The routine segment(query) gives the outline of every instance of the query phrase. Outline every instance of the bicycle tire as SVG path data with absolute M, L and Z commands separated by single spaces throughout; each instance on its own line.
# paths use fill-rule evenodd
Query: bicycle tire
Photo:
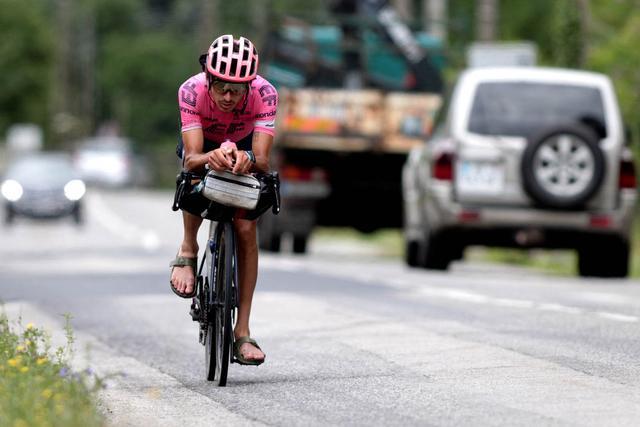
M 217 248 L 218 254 L 216 261 L 216 278 L 215 287 L 218 304 L 214 305 L 215 311 L 214 319 L 216 362 L 216 379 L 219 387 L 226 386 L 228 369 L 232 354 L 231 349 L 233 342 L 233 326 L 232 322 L 233 298 L 234 258 L 235 254 L 234 243 L 234 235 L 232 224 L 225 221 L 220 228 Z

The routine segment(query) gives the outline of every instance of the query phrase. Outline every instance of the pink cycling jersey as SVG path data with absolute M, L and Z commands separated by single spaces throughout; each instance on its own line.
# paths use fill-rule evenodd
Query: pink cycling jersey
M 219 110 L 206 88 L 205 73 L 199 73 L 185 82 L 179 89 L 179 103 L 181 114 L 181 132 L 196 129 L 203 129 L 204 138 L 220 144 L 227 139 L 236 142 L 248 136 L 252 131 L 263 132 L 273 136 L 278 97 L 276 89 L 266 80 L 258 75 L 251 83 L 251 89 L 244 94 L 248 99 L 243 112 L 244 98 L 240 101 L 232 112 L 224 113 Z

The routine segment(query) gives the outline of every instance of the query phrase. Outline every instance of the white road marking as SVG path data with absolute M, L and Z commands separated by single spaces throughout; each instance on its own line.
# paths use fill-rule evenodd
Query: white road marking
M 126 221 L 111 209 L 100 195 L 94 193 L 87 199 L 89 208 L 91 212 L 91 216 L 97 220 L 104 228 L 113 233 L 128 241 L 138 242 L 143 249 L 147 252 L 154 252 L 158 250 L 160 246 L 160 238 L 153 230 L 144 229 Z
M 622 322 L 633 323 L 640 321 L 640 317 L 636 316 L 622 315 L 624 314 L 605 312 L 596 312 L 595 314 L 603 318 Z
M 465 303 L 509 308 L 556 312 L 571 315 L 595 315 L 607 320 L 625 323 L 640 323 L 640 317 L 612 312 L 590 310 L 585 308 L 527 300 L 496 297 L 460 289 L 436 287 L 426 284 L 423 276 L 401 272 L 408 277 L 397 277 L 399 272 L 390 270 L 389 274 L 393 277 L 386 277 L 367 271 L 366 267 L 352 268 L 348 265 L 340 265 L 325 261 L 319 262 L 290 259 L 268 255 L 261 258 L 260 268 L 290 271 L 307 271 L 317 274 L 333 277 L 344 277 L 364 283 L 384 286 L 402 291 L 412 298 L 416 297 L 431 298 L 442 298 Z M 598 300 L 598 293 L 592 292 L 585 299 L 593 301 L 619 302 L 626 301 L 622 296 L 603 293 L 602 298 Z

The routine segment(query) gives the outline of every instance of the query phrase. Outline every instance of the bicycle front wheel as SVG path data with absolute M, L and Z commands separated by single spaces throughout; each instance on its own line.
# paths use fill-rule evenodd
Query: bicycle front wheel
M 215 278 L 214 287 L 217 302 L 214 306 L 214 313 L 213 326 L 215 337 L 213 342 L 216 354 L 215 369 L 216 379 L 219 386 L 226 386 L 228 368 L 232 354 L 233 335 L 233 283 L 235 262 L 234 235 L 232 223 L 226 222 L 220 228 L 218 234 L 218 242 L 216 246 L 218 255 L 215 260 Z

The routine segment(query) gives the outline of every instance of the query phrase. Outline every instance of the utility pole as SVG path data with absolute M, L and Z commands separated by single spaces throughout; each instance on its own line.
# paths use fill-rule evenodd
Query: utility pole
M 198 24 L 198 34 L 199 38 L 197 41 L 198 45 L 197 47 L 200 53 L 207 53 L 208 50 L 211 44 L 220 34 L 220 25 L 219 15 L 222 10 L 219 0 L 200 0 L 200 18 Z
M 96 90 L 95 68 L 96 56 L 96 13 L 92 2 L 85 4 L 82 13 L 83 18 L 80 25 L 80 36 L 78 42 L 78 57 L 80 76 L 80 100 L 76 113 L 81 120 L 85 131 L 92 132 L 94 129 L 96 113 L 96 104 L 95 100 Z
M 58 38 L 55 52 L 54 67 L 54 78 L 52 102 L 51 103 L 52 115 L 61 112 L 68 112 L 70 105 L 68 97 L 69 89 L 71 54 L 71 48 L 73 28 L 72 24 L 73 8 L 73 4 L 74 0 L 57 0 L 56 18 Z
M 588 40 L 590 23 L 591 19 L 590 14 L 590 0 L 577 0 L 577 3 L 580 10 L 580 45 L 579 68 L 585 68 L 587 62 L 589 47 Z
M 496 41 L 498 34 L 499 0 L 476 0 L 476 24 L 477 34 L 476 39 L 479 41 Z
M 432 36 L 446 43 L 448 32 L 447 24 L 448 8 L 448 0 L 422 0 L 423 8 L 423 29 Z

